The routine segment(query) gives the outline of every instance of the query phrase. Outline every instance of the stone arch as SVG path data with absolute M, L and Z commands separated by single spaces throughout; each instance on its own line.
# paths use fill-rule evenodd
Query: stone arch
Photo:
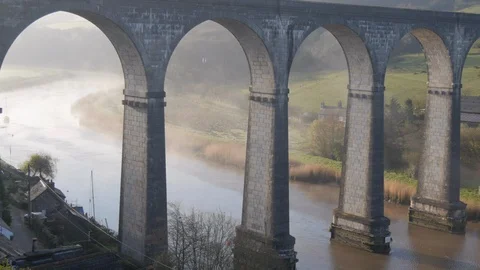
M 309 30 L 302 35 L 301 41 L 295 49 L 294 47 L 294 54 L 288 69 L 290 74 L 291 65 L 298 49 L 310 34 L 321 27 L 323 28 L 332 34 L 342 48 L 347 62 L 349 77 L 349 88 L 355 90 L 373 91 L 374 83 L 374 73 L 371 56 L 362 38 L 351 28 L 342 24 L 326 24 L 318 27 L 309 27 Z
M 415 28 L 409 31 L 406 35 L 410 34 L 418 40 L 423 49 L 426 59 L 428 74 L 428 87 L 434 89 L 451 89 L 453 82 L 453 73 L 452 62 L 450 57 L 450 53 L 442 37 L 434 31 L 426 28 L 418 27 L 420 28 Z
M 480 43 L 480 33 L 477 34 L 468 36 L 468 39 L 463 43 L 465 43 L 465 47 L 461 54 L 459 55 L 457 60 L 457 64 L 454 75 L 456 75 L 456 77 L 454 77 L 454 82 L 458 80 L 463 81 L 463 74 L 468 55 L 473 50 L 475 45 Z
M 114 21 L 106 14 L 102 14 L 86 10 L 52 9 L 54 10 L 41 10 L 35 13 L 33 17 L 25 20 L 16 26 L 12 34 L 11 41 L 6 48 L 5 55 L 8 53 L 8 49 L 12 46 L 17 37 L 27 28 L 32 24 L 46 16 L 59 12 L 64 12 L 79 16 L 90 22 L 103 32 L 113 45 L 117 53 L 121 63 L 124 76 L 125 94 L 133 96 L 145 96 L 147 92 L 147 83 L 146 74 L 142 57 L 144 51 L 142 45 L 134 40 L 132 35 L 126 26 L 121 25 L 121 23 Z
M 184 37 L 194 28 L 207 21 L 212 21 L 222 26 L 234 36 L 242 48 L 246 56 L 250 71 L 250 92 L 254 93 L 271 94 L 275 94 L 275 77 L 273 65 L 269 52 L 261 36 L 260 31 L 257 27 L 252 25 L 241 18 L 227 18 L 221 17 L 201 20 L 184 27 L 184 32 L 171 42 L 171 51 L 166 61 L 166 70 L 168 67 L 168 63 L 175 49 Z

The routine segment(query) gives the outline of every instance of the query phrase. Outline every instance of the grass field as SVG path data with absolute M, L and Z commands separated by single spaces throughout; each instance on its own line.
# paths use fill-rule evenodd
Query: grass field
M 290 97 L 291 101 L 290 105 L 310 112 L 318 112 L 320 103 L 324 102 L 328 105 L 336 105 L 338 101 L 342 101 L 344 105 L 347 98 L 348 72 L 344 71 L 327 74 L 322 74 L 314 76 L 303 77 L 301 81 L 297 79 L 292 80 L 290 85 L 291 93 Z M 408 98 L 415 100 L 424 101 L 426 98 L 427 85 L 426 62 L 423 54 L 412 54 L 394 58 L 389 64 L 389 68 L 387 72 L 385 84 L 386 90 L 386 101 L 394 97 L 403 103 Z M 463 95 L 480 95 L 480 48 L 474 48 L 471 52 L 466 62 L 463 74 Z

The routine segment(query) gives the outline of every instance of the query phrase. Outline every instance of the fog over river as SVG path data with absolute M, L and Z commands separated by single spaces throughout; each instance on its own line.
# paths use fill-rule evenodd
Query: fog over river
M 96 213 L 97 219 L 107 219 L 109 227 L 118 230 L 118 224 L 121 157 L 121 142 L 80 126 L 77 119 L 71 114 L 71 105 L 80 98 L 92 92 L 113 87 L 107 83 L 101 84 L 80 77 L 74 80 L 59 82 L 43 86 L 9 92 L 0 93 L 0 107 L 7 107 L 5 113 L 10 119 L 10 123 L 0 129 L 0 154 L 2 158 L 13 165 L 18 165 L 33 153 L 45 151 L 58 159 L 58 172 L 55 184 L 66 194 L 68 202 L 77 203 L 84 206 L 85 211 L 89 212 L 90 184 L 90 170 L 94 171 Z M 328 230 L 336 204 L 338 188 L 334 187 L 299 184 L 291 184 L 290 201 L 291 234 L 295 237 L 299 260 L 298 269 L 475 269 L 480 269 L 480 225 L 469 223 L 467 235 L 463 236 L 446 234 L 408 225 L 407 218 L 408 207 L 387 204 L 385 212 L 392 222 L 390 228 L 393 237 L 392 252 L 389 256 L 377 255 L 330 243 Z M 198 161 L 179 156 L 167 155 L 168 201 L 173 202 L 180 202 L 186 211 L 193 207 L 203 211 L 223 211 L 239 220 L 241 216 L 243 181 L 243 175 L 231 171 L 215 168 Z

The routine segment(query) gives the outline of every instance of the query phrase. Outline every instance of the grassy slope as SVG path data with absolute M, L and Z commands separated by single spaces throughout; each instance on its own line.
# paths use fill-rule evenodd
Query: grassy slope
M 347 97 L 348 73 L 344 71 L 324 75 L 320 75 L 299 81 L 293 79 L 290 86 L 291 90 L 291 105 L 312 112 L 317 112 L 322 101 L 326 102 L 327 104 L 334 105 L 340 100 L 345 102 Z M 427 81 L 426 66 L 424 56 L 419 54 L 407 55 L 393 59 L 389 65 L 389 69 L 386 76 L 386 100 L 395 97 L 401 102 L 409 98 L 416 100 L 425 100 L 427 87 L 426 83 Z M 464 91 L 463 95 L 480 95 L 480 70 L 474 66 L 480 67 L 480 49 L 473 49 L 467 60 L 463 78 Z
M 427 81 L 426 66 L 423 54 L 413 54 L 411 55 L 405 55 L 392 60 L 389 67 L 386 78 L 386 100 L 395 97 L 401 102 L 409 98 L 424 101 L 426 97 Z M 316 77 L 304 78 L 300 81 L 292 81 L 291 86 L 292 91 L 291 98 L 291 105 L 301 108 L 307 111 L 318 112 L 319 105 L 322 101 L 332 105 L 336 104 L 338 100 L 346 101 L 348 78 L 347 72 L 338 72 Z M 474 48 L 467 59 L 465 68 L 463 74 L 463 94 L 480 96 L 480 49 Z M 308 155 L 299 151 L 292 151 L 289 157 L 305 164 L 321 164 L 341 171 L 341 163 L 324 158 Z M 401 173 L 385 172 L 385 178 L 387 181 L 400 182 L 407 185 L 416 187 L 417 181 Z M 462 199 L 471 202 L 480 202 L 480 196 L 476 190 L 472 189 L 462 189 L 461 194 Z

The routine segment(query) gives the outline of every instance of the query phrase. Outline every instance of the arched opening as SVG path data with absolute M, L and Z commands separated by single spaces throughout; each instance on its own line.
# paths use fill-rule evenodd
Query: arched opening
M 480 40 L 477 40 L 470 49 L 465 62 L 462 74 L 461 124 L 460 137 L 460 158 L 461 162 L 460 173 L 462 188 L 474 194 L 479 194 L 479 196 L 464 199 L 467 204 L 467 212 L 469 219 L 476 220 L 480 219 L 480 181 L 478 180 L 480 175 L 480 158 L 478 145 L 480 141 L 480 90 L 478 86 L 480 82 Z
M 409 223 L 454 233 L 464 233 L 466 221 L 465 214 L 465 204 L 461 202 L 460 169 L 458 150 L 460 145 L 460 96 L 461 86 L 454 84 L 452 63 L 448 49 L 440 36 L 431 30 L 420 28 L 409 32 L 421 45 L 416 44 L 417 52 L 419 47 L 423 48 L 426 64 L 426 68 L 421 54 L 401 55 L 390 60 L 396 64 L 389 72 L 403 78 L 401 87 L 396 90 L 398 96 L 404 99 L 400 102 L 393 97 L 388 104 L 385 122 L 386 128 L 391 133 L 386 133 L 386 149 L 392 148 L 385 153 L 392 155 L 390 166 L 397 165 L 396 170 L 405 175 L 404 179 L 391 184 L 389 194 L 390 199 L 399 201 L 407 204 L 410 200 L 409 217 Z M 408 94 L 412 89 L 425 93 L 425 87 L 418 83 L 419 78 L 427 79 L 427 94 L 426 101 L 412 99 Z M 407 71 L 398 69 L 402 64 L 406 65 Z M 446 219 L 450 222 L 448 226 L 443 226 Z M 411 72 L 415 67 L 417 63 L 417 71 Z M 387 76 L 387 87 L 390 80 Z
M 310 181 L 302 176 L 298 169 L 302 167 L 306 157 L 318 157 L 318 161 L 322 158 L 336 161 L 341 167 L 344 139 L 348 91 L 347 86 L 350 80 L 347 62 L 344 51 L 335 36 L 324 28 L 319 28 L 311 33 L 300 45 L 292 62 L 289 79 L 290 96 L 289 111 L 289 152 L 291 167 L 291 178 L 297 181 Z M 310 179 L 314 181 L 325 182 L 331 181 L 336 182 L 335 177 L 328 179 Z M 311 171 L 303 173 L 307 176 L 318 176 Z
M 3 89 L 0 99 L 4 109 L 4 128 L 2 132 L 2 157 L 16 166 L 35 153 L 47 153 L 57 160 L 57 174 L 54 180 L 56 188 L 60 189 L 66 197 L 67 203 L 80 205 L 89 216 L 93 216 L 92 193 L 90 176 L 93 169 L 93 181 L 95 189 L 96 219 L 101 224 L 117 232 L 118 226 L 122 148 L 123 107 L 121 101 L 124 89 L 127 94 L 145 93 L 147 88 L 144 67 L 137 47 L 126 32 L 113 22 L 99 15 L 88 12 L 54 12 L 33 22 L 22 21 L 14 31 L 18 33 L 18 38 L 10 41 L 11 46 L 3 61 L 0 81 Z
M 223 26 L 213 21 L 206 21 L 193 28 L 183 37 L 174 50 L 168 64 L 165 81 L 165 90 L 167 94 L 166 121 L 166 144 L 168 168 L 179 166 L 187 171 L 191 169 L 196 170 L 196 166 L 192 167 L 186 166 L 188 159 L 196 159 L 201 162 L 207 162 L 205 172 L 213 165 L 236 169 L 243 176 L 245 161 L 248 112 L 248 91 L 250 83 L 250 76 L 249 65 L 241 46 L 235 36 Z M 177 197 L 172 190 L 189 188 L 186 184 L 180 185 L 170 170 L 167 176 L 169 201 L 182 201 L 185 207 L 190 208 L 202 201 L 199 197 L 191 196 L 194 202 L 190 203 L 184 202 L 184 195 Z M 202 176 L 201 181 L 217 184 L 221 186 L 233 182 L 238 185 L 232 178 L 224 183 L 215 181 L 215 176 L 211 178 Z M 227 205 L 228 209 L 235 209 L 235 216 L 239 221 L 238 211 L 241 206 L 241 199 L 235 202 L 235 207 Z M 213 202 L 203 200 L 207 205 L 206 209 L 197 204 L 198 210 L 205 211 L 216 211 L 208 207 Z M 186 182 L 189 177 L 183 177 Z M 200 163 L 194 163 L 199 167 Z
M 256 221 L 245 215 L 247 205 L 260 209 L 266 205 L 264 194 L 269 191 L 257 188 L 258 193 L 244 195 L 243 191 L 248 190 L 249 180 L 264 181 L 267 169 L 256 167 L 262 161 L 268 158 L 268 152 L 261 149 L 266 145 L 258 145 L 258 140 L 247 140 L 248 133 L 260 128 L 269 129 L 251 121 L 256 117 L 249 116 L 255 109 L 248 98 L 255 95 L 272 96 L 275 90 L 273 68 L 266 47 L 256 32 L 241 22 L 229 19 L 216 19 L 203 22 L 190 29 L 175 47 L 169 61 L 164 84 L 167 95 L 166 119 L 167 165 L 167 193 L 169 202 L 181 204 L 181 211 L 188 214 L 193 207 L 197 213 L 216 213 L 220 211 L 233 218 L 235 224 L 250 228 L 251 223 Z M 189 236 L 175 233 L 183 222 L 174 222 L 178 217 L 170 211 L 176 207 L 169 207 L 169 250 L 175 257 L 182 239 Z M 215 224 L 225 229 L 225 237 L 235 237 L 235 226 L 228 226 L 225 219 Z M 247 157 L 247 144 L 250 148 L 259 149 L 255 156 Z M 206 239 L 222 246 L 225 241 L 232 239 Z M 187 266 L 188 262 L 177 259 L 175 265 Z M 220 267 L 217 265 L 203 265 L 205 269 Z M 205 259 L 196 257 L 188 260 L 199 261 Z M 230 250 L 222 254 L 233 255 Z M 249 164 L 248 160 L 254 164 L 246 169 Z M 212 255 L 209 250 L 206 256 Z M 189 248 L 205 248 L 191 246 Z
M 421 177 L 422 166 L 433 165 L 448 167 L 447 161 L 432 151 L 431 142 L 446 148 L 449 140 L 444 139 L 450 137 L 450 128 L 442 130 L 438 128 L 442 122 L 448 122 L 450 118 L 447 110 L 451 105 L 453 74 L 449 53 L 441 37 L 431 30 L 420 28 L 412 31 L 401 39 L 390 56 L 386 77 L 385 126 L 385 170 L 394 171 L 407 176 L 404 181 L 393 181 L 386 180 L 385 196 L 390 200 L 408 204 L 416 189 L 416 183 L 412 180 L 421 178 L 430 179 L 435 176 L 425 174 Z M 443 107 L 445 114 L 437 115 L 437 106 Z M 428 179 L 425 184 L 428 185 Z
M 357 110 L 358 103 L 348 94 L 373 95 L 373 72 L 370 57 L 364 42 L 353 30 L 341 25 L 327 25 L 308 33 L 298 48 L 293 49 L 296 53 L 291 66 L 289 82 L 290 95 L 289 110 L 289 142 L 291 198 L 292 203 L 291 218 L 292 235 L 296 236 L 296 248 L 300 264 L 311 267 L 325 264 L 324 256 L 332 251 L 328 240 L 332 235 L 324 228 L 306 226 L 303 221 L 306 217 L 315 224 L 329 224 L 334 210 L 344 198 L 366 196 L 353 194 L 351 171 L 345 172 L 344 193 L 339 198 L 342 182 L 342 170 L 347 162 L 347 158 L 352 159 L 353 152 L 347 150 L 356 139 L 344 140 L 348 136 L 352 136 L 351 132 L 362 130 L 356 124 L 367 126 L 361 117 L 351 122 L 350 135 L 347 126 L 348 110 Z M 364 214 L 365 204 L 360 211 L 346 207 L 341 211 L 347 211 L 360 216 Z M 359 146 L 354 152 L 364 153 L 365 148 Z M 316 209 L 314 214 L 298 209 Z M 355 181 L 364 182 L 358 173 Z M 312 242 L 308 240 L 313 238 L 326 240 Z M 368 109 L 362 116 L 368 119 Z M 297 207 L 302 201 L 302 208 Z M 368 162 L 366 158 L 361 161 Z

